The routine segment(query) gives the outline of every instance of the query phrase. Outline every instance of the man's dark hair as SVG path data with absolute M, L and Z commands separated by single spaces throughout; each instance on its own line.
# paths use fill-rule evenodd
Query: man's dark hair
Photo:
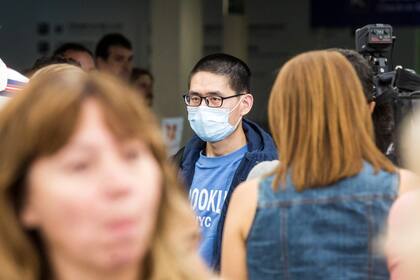
M 131 73 L 130 80 L 132 82 L 133 82 L 139 78 L 141 76 L 145 76 L 143 75 L 149 76 L 152 82 L 154 81 L 154 78 L 152 74 L 149 70 L 142 68 L 133 68 Z
M 368 102 L 374 101 L 374 72 L 371 66 L 367 60 L 360 54 L 357 51 L 349 49 L 342 49 L 338 48 L 336 49 L 331 49 L 332 51 L 336 51 L 345 56 L 350 63 L 351 63 L 357 74 L 361 83 L 365 96 Z
M 79 67 L 81 67 L 80 63 L 70 58 L 65 58 L 61 56 L 45 56 L 37 59 L 34 63 L 31 68 L 28 68 L 22 71 L 23 74 L 29 77 L 33 75 L 36 71 L 47 66 L 55 64 L 68 64 L 73 65 Z
M 246 63 L 239 59 L 233 56 L 227 54 L 221 53 L 217 53 L 206 56 L 199 60 L 190 73 L 189 82 L 194 74 L 202 71 L 224 76 L 228 77 L 230 86 L 236 93 L 246 92 L 250 93 L 250 84 L 251 72 L 249 68 Z
M 398 143 L 394 145 L 397 141 L 395 128 L 394 111 L 392 101 L 387 99 L 383 99 L 375 100 L 374 79 L 375 74 L 369 62 L 360 54 L 354 50 L 346 49 L 331 49 L 332 51 L 336 51 L 345 56 L 354 68 L 361 82 L 365 96 L 369 102 L 376 101 L 376 105 L 372 114 L 372 119 L 374 127 L 376 146 L 395 163 L 399 163 L 400 160 L 396 149 L 398 149 Z
M 40 69 L 53 64 L 68 64 L 73 65 L 79 67 L 81 67 L 80 63 L 70 58 L 66 58 L 59 56 L 53 56 L 49 57 L 42 57 L 36 60 L 34 64 L 30 70 L 32 73 Z
M 112 33 L 104 36 L 98 43 L 96 47 L 95 56 L 101 58 L 105 60 L 108 58 L 109 54 L 109 48 L 112 46 L 119 46 L 128 49 L 132 50 L 132 46 L 130 41 L 123 35 L 118 33 Z
M 53 56 L 64 56 L 64 54 L 68 51 L 86 52 L 87 53 L 92 57 L 93 57 L 93 54 L 89 49 L 82 45 L 78 43 L 69 42 L 64 44 L 59 47 L 54 51 Z

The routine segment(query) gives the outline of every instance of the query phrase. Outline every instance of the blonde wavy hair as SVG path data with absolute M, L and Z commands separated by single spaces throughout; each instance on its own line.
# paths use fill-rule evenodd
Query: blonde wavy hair
M 142 279 L 208 279 L 209 275 L 196 254 L 195 241 L 198 236 L 198 228 L 185 193 L 176 178 L 176 173 L 167 160 L 167 155 L 157 122 L 153 115 L 131 89 L 110 77 L 92 73 L 86 74 L 71 68 L 77 75 L 70 81 L 67 76 L 70 65 L 64 67 L 67 71 L 45 71 L 34 77 L 23 91 L 6 105 L 0 113 L 0 264 L 0 279 L 17 280 L 25 279 L 30 280 L 51 278 L 48 259 L 38 233 L 25 230 L 19 221 L 19 215 L 25 200 L 25 184 L 27 173 L 33 162 L 40 157 L 54 154 L 63 147 L 74 133 L 82 105 L 87 98 L 96 100 L 104 112 L 106 125 L 116 137 L 139 138 L 148 146 L 159 164 L 163 177 L 162 196 L 159 208 L 157 225 L 149 251 L 144 261 L 145 274 Z

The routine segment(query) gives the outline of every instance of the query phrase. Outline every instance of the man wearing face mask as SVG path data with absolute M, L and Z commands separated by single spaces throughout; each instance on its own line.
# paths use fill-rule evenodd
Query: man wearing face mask
M 243 117 L 250 112 L 253 105 L 253 97 L 250 91 L 250 79 L 251 73 L 247 65 L 238 58 L 225 54 L 213 54 L 203 58 L 195 65 L 190 74 L 189 91 L 183 96 L 188 112 L 188 119 L 191 127 L 196 134 L 175 157 L 179 162 L 180 169 L 187 187 L 191 204 L 196 213 L 198 222 L 201 228 L 202 238 L 199 250 L 203 258 L 210 267 L 216 270 L 220 270 L 220 258 L 223 226 L 228 205 L 231 195 L 236 186 L 247 178 L 248 173 L 258 162 L 277 159 L 277 152 L 271 137 L 256 124 Z

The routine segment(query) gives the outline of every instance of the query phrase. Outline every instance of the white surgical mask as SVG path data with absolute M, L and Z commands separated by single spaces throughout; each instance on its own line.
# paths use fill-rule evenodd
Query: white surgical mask
M 191 127 L 198 137 L 204 141 L 209 142 L 217 142 L 223 140 L 234 132 L 241 121 L 241 117 L 235 125 L 231 125 L 229 122 L 229 118 L 230 114 L 240 103 L 242 99 L 231 109 L 227 108 L 212 108 L 207 106 L 203 106 L 195 107 L 187 106 L 188 115 L 188 119 Z

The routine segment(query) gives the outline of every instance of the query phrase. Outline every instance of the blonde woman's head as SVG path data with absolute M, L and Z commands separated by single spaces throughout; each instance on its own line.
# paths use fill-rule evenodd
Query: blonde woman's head
M 189 244 L 197 233 L 196 225 L 184 194 L 177 182 L 173 168 L 168 163 L 166 153 L 155 118 L 133 91 L 110 77 L 97 74 L 88 74 L 71 69 L 55 71 L 38 73 L 22 93 L 10 102 L 0 114 L 0 210 L 2 217 L 0 221 L 0 257 L 2 264 L 1 279 L 42 279 L 54 276 L 60 278 L 63 266 L 71 266 L 94 271 L 96 275 L 117 273 L 129 273 L 149 278 L 193 279 L 200 276 L 201 270 L 195 270 L 183 262 L 196 262 L 194 267 L 200 266 Z

